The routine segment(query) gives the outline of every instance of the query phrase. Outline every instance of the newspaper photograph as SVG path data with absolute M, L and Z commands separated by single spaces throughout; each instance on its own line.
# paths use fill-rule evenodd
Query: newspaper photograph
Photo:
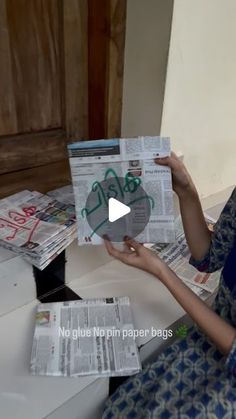
M 190 253 L 186 239 L 184 234 L 182 222 L 180 217 L 178 217 L 175 222 L 176 232 L 177 240 L 176 238 L 176 243 L 167 245 L 165 244 L 156 244 L 150 247 L 153 251 L 157 253 L 160 258 L 164 260 L 173 271 L 189 286 L 199 295 L 198 289 L 200 289 L 213 293 L 217 288 L 219 284 L 220 274 L 220 270 L 213 273 L 203 273 L 199 272 L 196 268 L 189 264 Z M 210 215 L 205 214 L 205 218 L 209 229 L 213 231 L 215 220 L 209 216 Z
M 134 336 L 132 335 L 133 327 L 129 297 L 115 297 L 111 298 L 82 300 L 55 303 L 39 304 L 37 308 L 30 369 L 33 375 L 45 375 L 75 377 L 86 375 L 111 376 L 122 376 L 136 374 L 141 368 L 139 356 Z
M 102 207 L 106 210 L 108 206 L 108 200 L 112 197 L 122 201 L 122 195 L 126 194 L 130 182 L 138 182 L 152 202 L 152 207 L 148 223 L 143 231 L 135 237 L 138 241 L 151 243 L 160 242 L 170 243 L 175 241 L 173 200 L 172 181 L 170 168 L 155 164 L 154 158 L 170 156 L 170 138 L 158 137 L 139 137 L 104 140 L 97 140 L 85 141 L 69 144 L 68 148 L 76 208 L 76 215 L 78 223 L 78 245 L 91 244 L 101 244 L 103 240 L 98 233 L 100 226 L 106 222 L 108 236 L 109 230 L 109 222 L 105 219 L 93 231 L 86 220 L 86 214 L 93 211 L 94 216 L 96 211 Z M 98 206 L 92 208 L 86 208 L 86 200 L 92 190 Z M 114 178 L 113 190 L 103 190 L 100 183 L 110 178 Z M 119 178 L 125 178 L 127 182 L 124 187 L 119 182 Z M 137 217 L 136 225 L 144 221 Z

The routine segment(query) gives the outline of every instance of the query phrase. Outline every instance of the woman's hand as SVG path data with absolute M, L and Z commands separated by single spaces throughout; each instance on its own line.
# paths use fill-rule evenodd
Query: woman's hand
M 180 209 L 185 235 L 191 254 L 195 260 L 201 260 L 207 253 L 210 247 L 211 239 L 211 233 L 208 228 L 205 219 L 202 209 L 200 200 L 197 191 L 189 173 L 184 165 L 176 155 L 172 152 L 170 157 L 154 159 L 156 163 L 162 165 L 166 165 L 170 167 L 172 172 L 173 186 L 174 191 L 177 193 L 179 199 Z
M 171 152 L 171 156 L 163 158 L 157 158 L 155 159 L 155 163 L 162 165 L 169 166 L 172 172 L 173 188 L 179 197 L 183 195 L 187 192 L 194 192 L 197 190 L 196 189 L 189 173 L 184 165 L 174 152 Z
M 105 247 L 110 255 L 117 259 L 126 264 L 143 270 L 158 277 L 160 279 L 162 279 L 163 273 L 169 269 L 167 265 L 156 255 L 150 250 L 144 247 L 143 245 L 132 239 L 127 238 L 124 242 L 127 250 L 120 251 L 114 248 L 111 242 L 104 236 Z

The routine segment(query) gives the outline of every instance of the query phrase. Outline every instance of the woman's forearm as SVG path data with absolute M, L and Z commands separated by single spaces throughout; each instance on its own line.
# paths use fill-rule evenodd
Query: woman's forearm
M 187 242 L 191 253 L 194 259 L 201 260 L 206 254 L 209 249 L 211 240 L 211 233 L 207 226 L 202 209 L 199 197 L 197 192 L 194 186 L 185 191 L 181 194 L 179 196 L 180 209 L 181 213 L 184 230 Z
M 161 272 L 156 274 L 161 281 L 168 289 L 174 297 L 199 327 L 214 343 L 219 350 L 224 354 L 228 354 L 236 337 L 236 330 L 219 316 L 196 295 L 185 285 L 171 269 L 165 266 Z

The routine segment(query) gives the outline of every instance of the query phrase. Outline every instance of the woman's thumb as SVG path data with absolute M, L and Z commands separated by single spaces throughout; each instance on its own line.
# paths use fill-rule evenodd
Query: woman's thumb
M 154 160 L 156 164 L 168 166 L 170 165 L 170 158 L 168 155 L 167 157 L 161 158 L 155 158 Z

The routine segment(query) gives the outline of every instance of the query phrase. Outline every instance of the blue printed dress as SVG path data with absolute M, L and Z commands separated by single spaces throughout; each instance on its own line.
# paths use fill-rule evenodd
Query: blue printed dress
M 116 390 L 114 394 L 107 400 L 102 419 L 118 418 L 123 419 L 159 418 L 157 419 L 176 418 L 184 419 L 195 418 L 199 419 L 218 418 L 223 419 L 236 418 L 236 339 L 228 356 L 223 356 L 214 345 L 197 327 L 193 326 L 185 339 L 178 339 L 161 353 L 156 362 L 149 365 L 140 373 L 130 378 Z M 209 251 L 202 261 L 196 261 L 190 258 L 190 263 L 197 267 L 200 271 L 211 272 L 223 268 L 221 276 L 219 290 L 213 306 L 214 310 L 236 328 L 236 187 L 223 210 L 214 230 Z

